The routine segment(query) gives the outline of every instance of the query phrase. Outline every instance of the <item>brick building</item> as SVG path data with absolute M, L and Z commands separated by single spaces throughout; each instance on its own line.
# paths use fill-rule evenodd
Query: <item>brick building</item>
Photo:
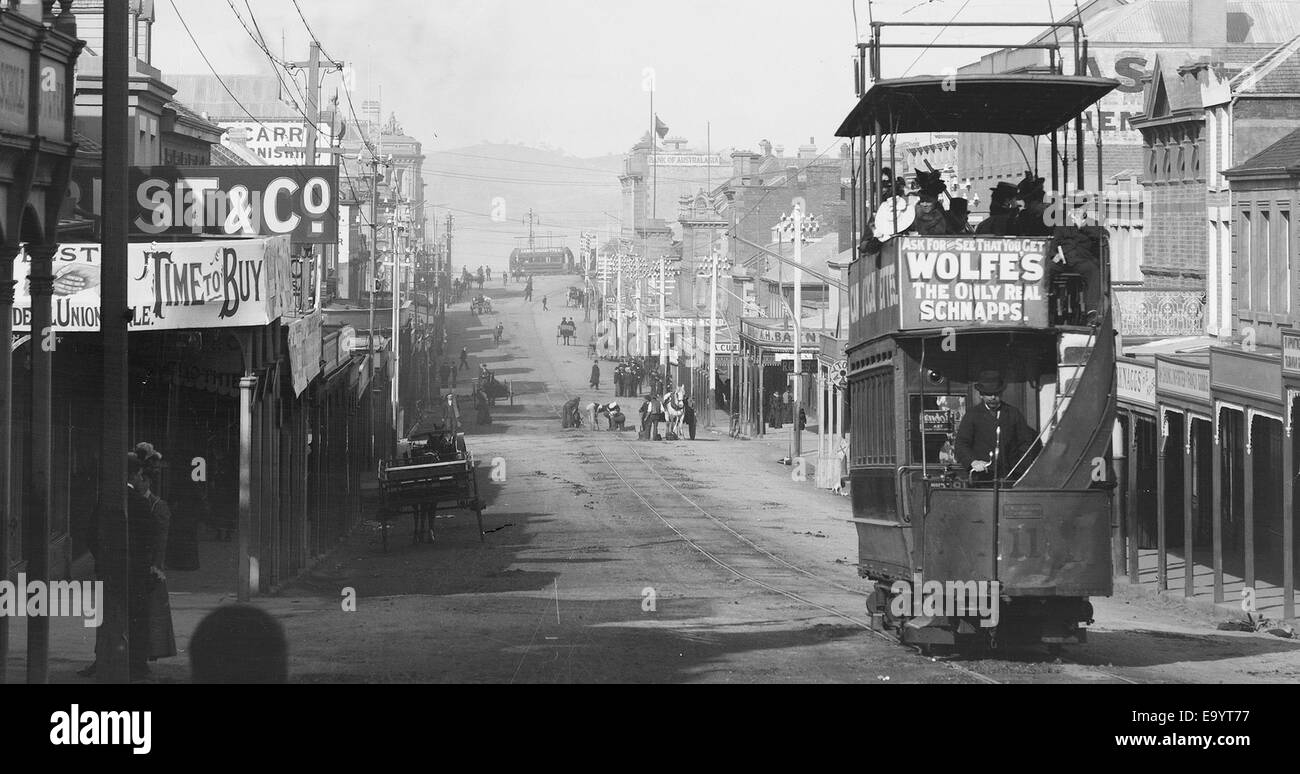
M 1299 35 L 1239 70 L 1212 60 L 1175 64 L 1158 56 L 1144 92 L 1144 110 L 1130 122 L 1143 136 L 1142 182 L 1146 192 L 1145 247 L 1140 286 L 1116 294 L 1124 332 L 1131 336 L 1207 334 L 1227 339 L 1234 334 L 1233 301 L 1244 280 L 1234 268 L 1232 255 L 1238 218 L 1232 211 L 1228 180 L 1221 171 L 1245 162 L 1300 123 L 1300 39 Z M 1274 325 L 1265 325 L 1262 344 L 1277 345 L 1280 341 Z M 1278 312 L 1271 302 L 1253 309 L 1266 320 Z M 1180 310 L 1171 317 L 1168 308 Z
M 1242 163 L 1222 173 L 1232 189 L 1230 211 L 1234 226 L 1234 237 L 1232 245 L 1233 287 L 1231 312 L 1239 331 L 1247 326 L 1255 328 L 1257 344 L 1277 346 L 1281 340 L 1280 328 L 1300 323 L 1300 291 L 1293 277 L 1300 251 L 1293 224 L 1294 215 L 1300 211 L 1300 129 L 1297 129 Z

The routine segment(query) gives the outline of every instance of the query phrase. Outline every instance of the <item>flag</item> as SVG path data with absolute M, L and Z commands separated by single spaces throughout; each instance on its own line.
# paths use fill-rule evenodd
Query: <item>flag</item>
M 656 113 L 655 118 L 655 132 L 661 140 L 665 138 L 669 131 L 669 127 L 660 120 Z

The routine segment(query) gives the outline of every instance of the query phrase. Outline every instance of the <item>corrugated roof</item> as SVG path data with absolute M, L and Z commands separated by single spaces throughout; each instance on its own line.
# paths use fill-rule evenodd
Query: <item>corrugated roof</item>
M 301 118 L 301 114 L 280 98 L 290 99 L 292 95 L 283 94 L 284 86 L 275 76 L 251 75 L 226 75 L 219 79 L 211 75 L 175 75 L 168 78 L 169 83 L 177 89 L 176 97 L 194 110 L 218 118 L 247 118 L 248 113 L 261 118 Z M 226 90 L 226 86 L 236 96 L 238 104 Z
M 224 146 L 219 144 L 213 144 L 211 147 L 211 164 L 215 166 L 249 166 L 247 161 Z
M 88 157 L 100 157 L 102 154 L 102 147 L 99 142 L 79 132 L 74 130 L 74 140 L 77 145 L 77 155 Z
M 1190 43 L 1190 27 L 1191 5 L 1197 0 L 1099 0 L 1082 7 L 1086 33 L 1091 43 L 1133 42 L 1156 43 Z M 1249 44 L 1280 44 L 1300 32 L 1300 3 L 1295 0 L 1241 0 L 1227 3 L 1227 42 Z M 1035 39 L 1035 43 L 1049 42 L 1054 37 L 1049 30 Z M 1068 29 L 1057 32 L 1063 42 L 1069 40 Z M 1068 20 L 1076 16 L 1071 9 L 1061 20 Z
M 1300 92 L 1300 58 L 1296 57 L 1300 49 L 1300 33 L 1287 42 L 1278 46 L 1249 67 L 1231 79 L 1230 83 L 1233 93 L 1293 93 Z

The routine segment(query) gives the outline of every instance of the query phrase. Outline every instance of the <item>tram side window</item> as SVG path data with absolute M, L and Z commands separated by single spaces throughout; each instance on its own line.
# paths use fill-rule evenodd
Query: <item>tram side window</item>
M 955 465 L 955 434 L 966 409 L 966 397 L 955 395 L 928 395 L 912 394 L 909 400 L 909 414 L 910 420 L 908 430 L 909 457 L 912 464 L 944 465 Z
M 895 410 L 893 404 L 893 373 L 886 369 L 882 369 L 864 377 L 852 385 L 852 400 L 854 407 L 850 440 L 853 465 L 894 465 L 896 461 L 895 440 Z

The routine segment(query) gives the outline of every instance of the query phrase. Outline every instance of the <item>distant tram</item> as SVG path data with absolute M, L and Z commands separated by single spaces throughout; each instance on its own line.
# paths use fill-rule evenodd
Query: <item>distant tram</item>
M 906 229 L 864 240 L 850 268 L 849 390 L 851 411 L 849 483 L 859 546 L 859 574 L 874 584 L 868 604 L 874 624 L 925 650 L 935 646 L 986 647 L 1013 642 L 1059 646 L 1084 641 L 1093 610 L 1088 598 L 1112 595 L 1110 445 L 1116 410 L 1115 355 L 1105 231 L 1063 224 L 1037 232 L 971 233 L 962 203 L 950 200 L 951 228 Z M 955 131 L 1051 138 L 1053 189 L 1058 181 L 1056 132 L 1118 85 L 1114 80 L 1051 73 L 879 79 L 879 52 L 872 47 L 868 80 L 865 50 L 859 82 L 871 84 L 836 134 L 857 141 L 862 166 L 855 175 L 855 200 L 887 222 L 893 215 L 892 153 L 884 135 Z M 1060 257 L 1063 244 L 1094 255 L 1100 273 L 1082 276 Z M 1010 444 L 1006 416 L 1023 417 L 1020 443 Z M 988 440 L 980 453 L 970 454 L 981 423 Z M 904 220 L 922 222 L 919 209 L 906 212 Z M 1080 155 L 1075 183 L 1082 187 L 1083 161 Z M 871 224 L 862 216 L 862 233 L 872 235 Z
M 572 274 L 576 272 L 575 259 L 571 250 L 566 247 L 553 247 L 543 248 L 539 247 L 534 249 L 518 248 L 513 250 L 510 256 L 509 264 L 512 275 L 557 275 Z

